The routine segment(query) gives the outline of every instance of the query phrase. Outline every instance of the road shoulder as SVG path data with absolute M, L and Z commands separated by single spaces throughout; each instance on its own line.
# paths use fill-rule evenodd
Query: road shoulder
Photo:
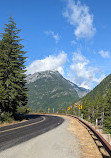
M 65 116 L 68 117 L 70 120 L 70 122 L 68 130 L 76 136 L 79 140 L 82 152 L 82 157 L 85 158 L 102 158 L 102 156 L 95 143 L 88 131 L 83 125 L 83 124 L 78 121 L 77 119 L 69 117 L 70 116 Z

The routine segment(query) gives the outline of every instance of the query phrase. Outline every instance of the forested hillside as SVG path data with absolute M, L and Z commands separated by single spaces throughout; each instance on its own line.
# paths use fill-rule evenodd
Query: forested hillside
M 84 118 L 91 122 L 95 123 L 97 118 L 98 123 L 106 132 L 111 133 L 111 74 L 107 77 L 97 86 L 81 100 L 83 106 L 82 113 L 84 114 Z
M 69 106 L 71 103 L 80 99 L 80 96 L 86 95 L 88 91 L 87 90 L 80 87 L 79 87 L 73 83 L 72 83 L 64 78 L 58 71 L 43 71 L 41 72 L 37 72 L 31 75 L 28 75 L 27 78 L 27 88 L 29 89 L 28 96 L 28 106 L 34 111 L 43 110 L 47 111 L 48 108 L 50 108 L 50 112 L 54 112 L 53 111 L 57 112 L 59 108 L 60 109 Z
M 79 97 L 76 91 L 71 84 L 67 81 L 56 71 L 44 71 L 46 72 L 42 72 L 36 73 L 27 77 L 27 83 L 28 81 L 27 88 L 29 89 L 28 96 L 28 105 L 33 111 L 37 111 L 41 109 L 47 111 L 48 108 L 50 108 L 50 112 L 52 112 L 54 108 L 55 112 L 59 109 L 58 108 L 65 106 L 67 107 L 71 102 L 71 101 L 75 101 L 79 99 Z

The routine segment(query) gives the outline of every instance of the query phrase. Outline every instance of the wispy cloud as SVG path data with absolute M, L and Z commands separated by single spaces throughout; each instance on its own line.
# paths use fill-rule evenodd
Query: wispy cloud
M 67 0 L 67 5 L 65 11 L 63 12 L 63 16 L 67 18 L 68 22 L 73 26 L 74 26 L 74 33 L 77 38 L 77 39 L 84 38 L 89 38 L 93 37 L 96 31 L 96 29 L 93 25 L 93 15 L 89 13 L 89 9 L 88 6 L 84 5 L 83 6 L 79 0 L 77 3 L 77 5 L 75 1 L 71 0 Z
M 100 50 L 99 53 L 103 58 L 110 58 L 110 52 L 102 50 Z
M 46 59 L 37 60 L 33 61 L 27 68 L 27 74 L 32 74 L 36 72 L 44 71 L 49 70 L 57 70 L 63 75 L 64 75 L 64 71 L 63 67 L 67 59 L 67 54 L 63 51 L 61 51 L 57 56 L 51 55 L 45 58 Z
M 52 37 L 56 42 L 57 43 L 60 39 L 60 37 L 58 33 L 56 34 L 52 31 L 45 31 L 45 34 L 48 35 L 52 36 Z
M 104 74 L 100 74 L 99 77 L 97 77 L 95 76 L 99 73 L 99 69 L 95 67 L 91 67 L 89 66 L 90 62 L 89 60 L 80 53 L 75 52 L 73 53 L 72 64 L 70 66 L 71 71 L 70 72 L 68 75 L 68 79 L 71 80 L 79 86 L 89 89 L 91 89 L 93 85 L 93 83 L 97 83 L 96 84 L 100 83 L 100 82 L 105 76 Z
M 73 40 L 71 41 L 71 45 L 73 45 L 77 44 L 77 42 Z

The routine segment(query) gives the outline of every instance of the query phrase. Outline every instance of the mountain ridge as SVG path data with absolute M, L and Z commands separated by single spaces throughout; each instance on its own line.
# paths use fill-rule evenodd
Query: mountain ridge
M 67 106 L 73 102 L 79 100 L 80 98 L 88 93 L 88 90 L 85 89 L 80 87 L 64 78 L 58 71 L 44 71 L 40 72 L 37 72 L 31 75 L 28 75 L 26 79 L 27 79 L 27 87 L 29 90 L 28 95 L 29 93 L 29 101 L 28 103 L 29 107 L 30 107 L 35 110 L 42 108 L 46 110 L 49 106 L 52 110 L 54 107 L 57 112 L 58 108 L 63 108 L 61 107 Z
M 95 88 L 88 93 L 85 97 L 89 96 L 90 97 L 95 97 L 97 94 L 98 93 L 102 96 L 104 96 L 107 92 L 109 88 L 110 90 L 111 86 L 111 74 L 110 74 L 102 80 Z

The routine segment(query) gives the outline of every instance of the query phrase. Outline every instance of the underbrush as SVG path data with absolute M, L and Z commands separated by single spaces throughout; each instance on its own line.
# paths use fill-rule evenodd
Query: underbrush
M 0 118 L 0 123 L 10 123 L 14 121 L 14 118 L 13 118 L 11 113 L 7 112 L 3 112 L 5 113 L 1 113 Z
M 9 123 L 11 123 L 15 121 L 19 122 L 25 120 L 26 119 L 26 115 L 24 115 L 30 111 L 26 108 L 28 107 L 20 107 L 18 108 L 16 113 L 12 115 L 12 113 L 6 112 L 1 112 L 0 110 L 0 124 Z

